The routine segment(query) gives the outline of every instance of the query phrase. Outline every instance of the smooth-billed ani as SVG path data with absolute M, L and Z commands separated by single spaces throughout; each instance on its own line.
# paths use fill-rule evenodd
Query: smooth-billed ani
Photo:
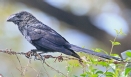
M 118 60 L 121 58 L 118 58 L 111 56 L 101 53 L 95 52 L 91 50 L 79 47 L 75 45 L 71 44 L 63 37 L 54 30 L 48 26 L 44 24 L 40 21 L 36 19 L 33 15 L 28 12 L 24 11 L 21 11 L 21 12 L 14 14 L 9 17 L 7 21 L 12 22 L 13 22 L 13 23 L 18 25 L 18 28 L 24 37 L 33 45 L 37 48 L 37 50 L 44 52 L 44 53 L 49 52 L 61 52 L 67 55 L 70 55 L 75 57 L 79 59 L 80 60 L 81 60 L 80 56 L 76 53 L 73 51 L 82 52 L 83 52 L 97 56 L 108 59 L 114 59 Z

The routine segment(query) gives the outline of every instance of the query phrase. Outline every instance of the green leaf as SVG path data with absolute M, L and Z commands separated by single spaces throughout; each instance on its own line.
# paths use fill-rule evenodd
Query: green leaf
M 70 72 L 71 71 L 71 67 L 69 66 L 67 66 L 67 71 Z
M 113 41 L 111 39 L 110 41 L 112 44 L 113 46 Z
M 98 75 L 96 74 L 94 74 L 90 77 L 98 77 Z
M 130 74 L 131 68 L 126 68 L 125 71 L 125 76 L 128 75 L 129 72 Z
M 117 54 L 109 54 L 112 56 L 119 57 L 119 55 Z
M 120 42 L 116 42 L 115 40 L 115 42 L 110 40 L 113 46 L 114 45 L 121 45 L 121 43 Z
M 97 48 L 93 51 L 100 52 L 103 50 L 99 48 Z
M 111 72 L 107 72 L 105 73 L 106 77 L 113 77 L 114 74 Z
M 108 54 L 106 51 L 100 48 L 96 48 L 91 50 L 94 50 L 92 51 L 99 52 L 105 52 L 103 53 Z
M 98 70 L 96 69 L 95 69 L 90 70 L 94 73 Z
M 88 75 L 85 73 L 84 73 L 79 76 L 85 77 Z
M 98 64 L 106 67 L 110 65 L 106 62 L 101 62 L 103 61 L 99 62 L 98 63 Z
M 115 29 L 116 33 L 119 34 L 119 31 Z
M 122 35 L 126 35 L 123 31 L 121 28 L 119 34 Z
M 120 42 L 114 42 L 113 45 L 121 45 Z
M 118 36 L 119 35 L 126 35 L 121 28 L 120 31 L 119 31 L 115 29 L 115 30 Z
M 96 74 L 103 74 L 103 71 L 97 71 Z
M 74 75 L 73 77 L 79 77 L 75 75 Z
M 126 55 L 129 57 L 131 57 L 131 52 L 128 52 L 127 50 Z

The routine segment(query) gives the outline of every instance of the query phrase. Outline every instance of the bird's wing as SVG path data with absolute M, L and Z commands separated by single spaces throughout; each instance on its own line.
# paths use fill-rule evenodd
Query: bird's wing
M 62 45 L 58 45 L 58 43 L 56 44 L 51 41 L 50 41 L 45 38 L 41 38 L 38 40 L 34 40 L 33 42 L 37 49 L 38 49 L 39 49 L 39 46 L 41 50 L 41 47 L 43 51 L 48 52 L 48 51 L 53 52 L 57 52 L 55 51 L 60 52 L 61 52 L 68 55 L 73 55 L 74 53 L 74 51 L 69 51 L 71 50 L 67 49 Z M 45 50 L 44 51 L 44 49 L 45 49 Z M 38 48 L 37 48 L 37 47 L 38 47 Z
M 28 32 L 29 37 L 30 35 L 31 40 L 36 40 L 41 38 L 48 41 L 49 42 L 55 45 L 62 46 L 67 45 L 68 44 L 68 40 L 67 42 L 66 39 L 59 34 L 57 32 L 50 28 L 30 28 Z M 32 29 L 32 30 L 31 31 L 31 29 Z
M 67 47 L 68 47 L 68 43 L 65 39 L 52 29 L 48 28 L 50 29 L 47 28 L 43 29 L 33 28 L 35 29 L 31 28 L 34 30 L 28 31 L 29 33 L 28 34 L 30 37 L 33 43 L 36 47 L 42 47 L 48 50 L 61 52 L 67 54 L 67 55 L 71 55 L 75 52 L 69 50 Z

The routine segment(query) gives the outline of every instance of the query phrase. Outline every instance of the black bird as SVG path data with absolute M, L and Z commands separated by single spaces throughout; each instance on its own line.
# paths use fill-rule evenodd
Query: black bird
M 91 50 L 79 47 L 75 45 L 69 43 L 67 40 L 54 30 L 48 26 L 44 24 L 33 16 L 33 15 L 28 12 L 24 11 L 21 11 L 21 12 L 11 15 L 7 20 L 8 22 L 12 22 L 17 25 L 18 25 L 18 28 L 22 34 L 30 43 L 36 47 L 36 49 L 45 53 L 50 52 L 59 52 L 63 53 L 67 55 L 70 55 L 79 59 L 80 60 L 81 60 L 80 56 L 76 53 L 75 52 L 75 51 L 79 52 L 83 52 L 97 56 L 108 59 L 111 59 L 120 60 L 120 58 L 118 58 L 111 56 L 101 53 L 95 52 Z

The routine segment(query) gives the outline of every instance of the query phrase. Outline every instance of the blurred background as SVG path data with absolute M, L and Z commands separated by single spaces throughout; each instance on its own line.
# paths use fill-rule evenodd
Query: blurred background
M 16 13 L 20 11 L 27 11 L 33 14 L 37 19 L 41 21 L 55 30 L 68 40 L 70 43 L 83 47 L 90 49 L 95 48 L 101 48 L 107 51 L 110 51 L 111 47 L 111 42 L 108 40 L 113 40 L 116 35 L 115 29 L 120 30 L 121 28 L 126 35 L 122 36 L 117 39 L 121 44 L 120 46 L 115 46 L 114 50 L 113 48 L 113 53 L 115 53 L 119 54 L 123 51 L 130 49 L 131 49 L 131 30 L 130 32 L 131 26 L 131 16 L 131 1 L 129 0 L 76 0 L 0 0 L 0 49 L 11 49 L 15 51 L 22 52 L 26 52 L 30 50 L 35 48 L 30 44 L 26 41 L 19 31 L 17 27 L 17 26 L 12 23 L 6 22 L 6 20 L 11 14 Z M 19 70 L 21 66 L 16 58 L 16 56 L 12 56 L 5 54 L 1 53 L 0 56 L 0 74 L 1 74 L 6 77 L 21 77 L 21 73 Z M 28 68 L 24 77 L 36 77 L 39 71 L 43 71 L 40 77 L 48 77 L 45 70 L 44 70 L 43 66 L 40 61 L 36 61 L 32 60 L 32 63 L 29 65 L 33 67 L 38 71 L 36 71 L 31 68 Z M 69 74 L 68 73 L 66 66 L 68 66 L 67 62 L 58 63 L 54 63 L 54 60 L 48 60 L 48 63 L 65 74 Z M 51 77 L 55 76 L 60 77 L 62 76 L 49 68 L 45 66 L 46 69 Z M 17 56 L 20 58 L 21 64 L 23 67 L 27 65 L 28 61 L 24 56 Z M 69 75 L 71 76 L 75 74 L 75 75 L 79 76 L 79 72 L 83 71 L 78 68 Z

